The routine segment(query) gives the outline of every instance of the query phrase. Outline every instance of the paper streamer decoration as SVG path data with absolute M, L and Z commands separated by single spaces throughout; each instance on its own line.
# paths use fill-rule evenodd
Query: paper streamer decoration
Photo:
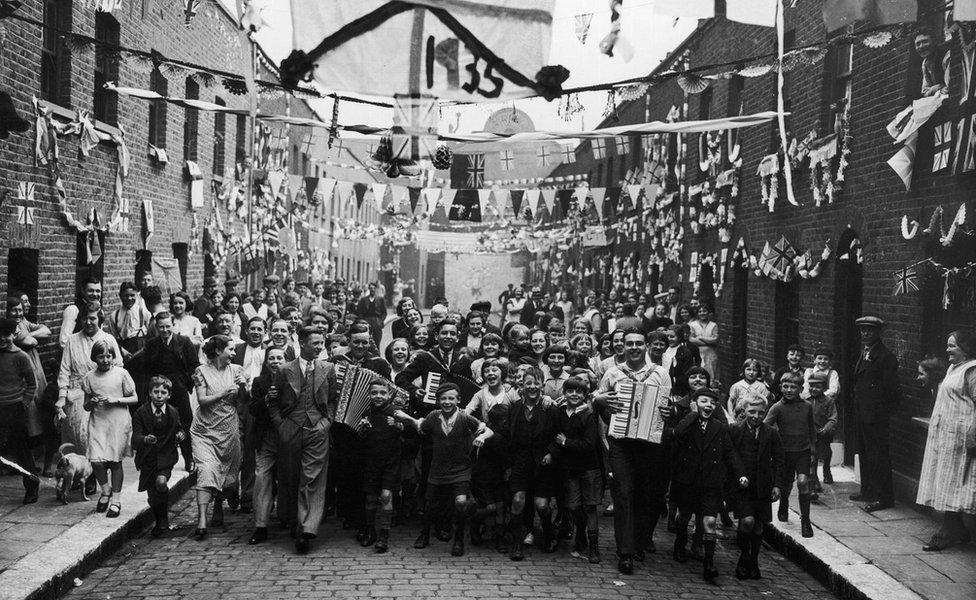
M 577 38 L 582 45 L 585 45 L 588 33 L 593 17 L 593 13 L 588 13 L 584 14 L 575 15 L 575 30 Z
M 785 0 L 777 0 L 776 21 L 778 59 L 780 67 L 777 73 L 777 116 L 781 146 L 784 153 L 788 150 L 787 134 L 785 116 L 785 100 L 784 96 L 785 76 L 784 69 L 782 68 L 785 49 L 785 19 L 784 15 L 785 5 Z M 788 201 L 795 206 L 800 206 L 794 194 L 793 185 L 792 168 L 789 160 L 784 160 L 783 171 Z

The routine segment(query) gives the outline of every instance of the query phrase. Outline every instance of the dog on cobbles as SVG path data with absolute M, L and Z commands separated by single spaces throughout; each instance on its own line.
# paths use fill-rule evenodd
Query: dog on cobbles
M 65 443 L 60 446 L 58 452 L 58 460 L 55 475 L 56 498 L 63 504 L 68 504 L 68 493 L 77 485 L 81 490 L 81 495 L 85 501 L 90 500 L 85 490 L 85 482 L 92 476 L 93 470 L 90 461 L 84 456 L 76 452 L 76 448 L 73 444 Z

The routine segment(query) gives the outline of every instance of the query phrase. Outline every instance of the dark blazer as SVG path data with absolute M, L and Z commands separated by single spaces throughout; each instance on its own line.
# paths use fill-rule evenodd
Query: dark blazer
M 853 384 L 853 397 L 857 416 L 862 423 L 877 423 L 887 420 L 900 403 L 901 395 L 898 373 L 898 359 L 883 343 L 879 342 L 871 350 L 866 361 L 862 355 L 855 366 Z
M 269 390 L 273 383 L 273 377 L 269 369 L 264 368 L 259 376 L 254 379 L 252 384 L 248 409 L 250 413 L 254 418 L 253 422 L 255 433 L 259 440 L 265 432 L 273 427 L 269 410 L 267 396 Z
M 231 363 L 239 366 L 243 366 L 245 351 L 248 345 L 246 341 L 235 346 L 235 356 L 232 360 Z
M 759 498 L 770 498 L 773 487 L 777 486 L 784 468 L 785 460 L 780 437 L 776 429 L 764 423 L 760 423 L 759 432 L 758 469 L 754 476 L 755 480 L 750 480 L 750 485 L 756 489 Z M 741 456 L 740 449 L 752 434 L 746 422 L 743 421 L 730 426 L 730 434 L 732 445 L 737 455 Z M 734 490 L 738 483 L 729 482 Z
M 155 420 L 154 409 L 150 402 L 146 402 L 134 412 L 132 420 L 132 445 L 135 450 L 135 464 L 138 470 L 156 471 L 173 467 L 177 462 L 178 457 L 176 435 L 182 428 L 177 410 L 171 406 L 166 407 L 161 432 L 155 432 Z M 145 436 L 155 434 L 157 438 L 156 444 L 147 446 L 144 442 Z
M 461 354 L 460 346 L 455 346 L 451 353 L 450 368 L 441 361 L 439 349 L 418 351 L 410 363 L 396 376 L 394 383 L 409 393 L 411 397 L 411 407 L 418 412 L 422 406 L 422 398 L 418 398 L 417 390 L 423 391 L 427 381 L 428 373 L 449 373 L 471 379 L 471 358 Z M 421 386 L 417 386 L 414 382 L 418 378 L 422 378 Z M 429 410 L 419 412 L 426 414 Z
M 289 342 L 284 348 L 284 355 L 286 361 L 291 361 L 297 358 L 294 347 Z M 271 348 L 271 344 L 267 343 L 265 345 L 265 349 Z
M 672 395 L 677 396 L 682 396 L 687 395 L 690 391 L 685 374 L 691 367 L 700 365 L 701 361 L 700 352 L 697 346 L 694 346 L 686 342 L 679 345 L 675 357 L 674 362 L 670 370 L 670 374 L 672 381 Z
M 391 323 L 391 331 L 393 339 L 402 338 L 407 339 L 411 326 L 403 318 L 399 318 Z
M 193 389 L 192 375 L 196 369 L 200 365 L 198 352 L 190 339 L 179 334 L 174 334 L 170 341 L 169 348 L 175 352 L 182 367 L 179 373 L 161 372 L 158 367 L 161 354 L 166 350 L 162 338 L 158 336 L 148 339 L 145 346 L 130 359 L 130 367 L 141 370 L 147 380 L 155 375 L 161 375 L 170 379 L 176 388 L 185 391 Z
M 571 473 L 600 468 L 600 443 L 598 419 L 597 415 L 589 405 L 568 417 L 564 408 L 558 408 L 558 432 L 566 436 L 565 444 L 557 447 L 555 456 L 564 470 Z
M 525 403 L 523 399 L 519 399 L 511 403 L 509 414 L 509 424 L 508 437 L 510 449 L 513 455 L 525 454 L 530 451 L 534 460 L 538 464 L 547 453 L 557 456 L 559 451 L 555 439 L 559 431 L 559 409 L 554 402 L 547 402 L 544 398 L 540 398 L 534 410 L 535 414 L 532 423 L 532 448 L 516 447 L 516 427 L 518 422 L 524 421 Z
M 278 428 L 283 421 L 291 416 L 292 412 L 299 408 L 302 379 L 300 360 L 294 360 L 282 366 L 273 381 L 273 385 L 278 389 L 278 395 L 277 400 L 269 404 L 268 409 L 271 422 Z M 333 364 L 320 359 L 314 359 L 315 368 L 313 392 L 315 403 L 329 421 L 334 421 L 338 397 L 338 392 Z
M 672 430 L 665 429 L 673 454 L 672 465 L 672 481 L 685 487 L 723 490 L 730 477 L 737 479 L 745 475 L 741 461 L 732 444 L 729 427 L 721 417 L 721 412 L 717 411 L 715 415 L 709 420 L 704 433 L 700 431 L 698 413 L 689 414 Z

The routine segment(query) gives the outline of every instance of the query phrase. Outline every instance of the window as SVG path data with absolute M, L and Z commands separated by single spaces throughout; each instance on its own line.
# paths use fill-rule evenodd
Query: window
M 744 87 L 745 78 L 739 75 L 734 75 L 729 79 L 728 88 L 726 116 L 736 116 L 742 114 L 743 103 L 742 98 Z
M 248 134 L 247 121 L 248 117 L 244 115 L 238 115 L 236 118 L 236 131 L 235 162 L 243 162 L 246 158 L 248 154 L 247 148 L 248 144 Z
M 189 245 L 186 243 L 173 243 L 172 246 L 174 259 L 176 259 L 180 275 L 182 290 L 188 290 L 187 283 L 189 256 Z
M 167 134 L 167 104 L 165 100 L 151 100 L 149 104 L 148 143 L 157 148 L 165 149 Z M 157 68 L 150 73 L 150 90 L 164 96 L 168 96 L 168 81 Z
M 853 43 L 847 43 L 831 45 L 824 60 L 823 101 L 821 112 L 822 134 L 827 135 L 838 130 L 840 120 L 847 111 L 851 100 L 852 84 Z
M 185 108 L 185 113 L 183 143 L 183 155 L 185 161 L 198 161 L 199 114 L 199 110 L 192 108 Z M 189 100 L 199 100 L 200 96 L 200 91 L 199 84 L 191 77 L 187 77 L 185 83 L 185 97 Z
M 799 293 L 798 282 L 794 280 L 790 282 L 776 282 L 775 287 L 774 309 L 775 331 L 773 366 L 777 369 L 785 365 L 787 347 L 799 341 Z
M 41 94 L 44 99 L 67 108 L 71 106 L 70 91 L 71 72 L 70 55 L 66 46 L 64 34 L 72 30 L 72 5 L 70 0 L 43 0 L 43 18 L 44 26 L 42 35 L 41 58 Z
M 710 118 L 710 114 L 713 88 L 708 87 L 698 95 L 699 99 L 698 109 L 698 120 L 706 120 Z
M 93 109 L 95 119 L 111 125 L 117 125 L 118 95 L 105 89 L 105 83 L 110 82 L 118 81 L 118 60 L 113 54 L 113 50 L 107 47 L 96 46 L 95 55 Z M 95 38 L 100 42 L 113 46 L 118 46 L 120 42 L 120 27 L 118 21 L 107 12 L 97 12 L 95 22 Z
M 12 248 L 8 251 L 7 274 L 7 284 L 8 296 L 14 291 L 25 293 L 29 297 L 31 306 L 26 316 L 30 320 L 36 322 L 37 314 L 39 278 L 39 250 L 27 248 Z
M 221 112 L 215 112 L 214 117 L 213 154 L 213 174 L 223 176 L 225 172 L 226 114 Z M 215 104 L 226 107 L 226 103 L 219 97 L 215 99 Z

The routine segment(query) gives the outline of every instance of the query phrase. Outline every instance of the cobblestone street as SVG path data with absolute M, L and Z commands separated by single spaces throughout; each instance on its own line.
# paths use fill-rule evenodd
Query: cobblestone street
M 189 538 L 195 511 L 188 495 L 179 502 L 175 522 L 183 527 L 164 540 L 142 536 L 128 543 L 63 597 L 73 600 L 108 600 L 164 597 L 169 598 L 242 600 L 249 598 L 416 598 L 420 597 L 481 599 L 520 598 L 756 598 L 829 599 L 834 595 L 798 567 L 770 550 L 762 554 L 763 581 L 740 582 L 731 575 L 736 555 L 731 540 L 720 541 L 717 562 L 722 574 L 720 587 L 708 586 L 700 576 L 700 563 L 677 564 L 668 556 L 673 534 L 658 534 L 660 551 L 638 565 L 633 577 L 620 576 L 614 568 L 610 519 L 605 519 L 602 533 L 603 564 L 594 566 L 569 556 L 564 543 L 556 555 L 547 555 L 533 549 L 520 565 L 486 548 L 470 548 L 463 558 L 451 558 L 448 544 L 435 541 L 423 552 L 411 548 L 417 527 L 409 525 L 393 529 L 390 553 L 380 556 L 358 546 L 350 531 L 339 531 L 333 519 L 325 524 L 309 555 L 296 556 L 286 530 L 275 529 L 266 544 L 247 546 L 251 523 L 249 516 L 229 512 L 226 528 L 215 528 L 207 540 L 199 543 Z

